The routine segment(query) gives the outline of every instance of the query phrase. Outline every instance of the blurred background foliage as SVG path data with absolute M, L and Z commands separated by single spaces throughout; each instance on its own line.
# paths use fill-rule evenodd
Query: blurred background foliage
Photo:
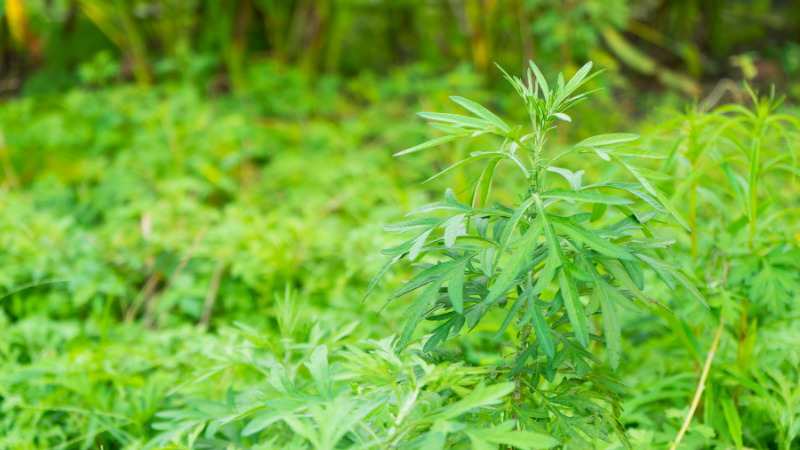
M 612 130 L 644 133 L 670 117 L 657 111 L 700 101 L 709 106 L 748 103 L 741 81 L 789 95 L 781 110 L 792 113 L 800 97 L 800 2 L 784 0 L 326 0 L 0 0 L 0 356 L 0 448 L 142 448 L 153 439 L 181 441 L 184 429 L 164 437 L 154 426 L 157 411 L 190 406 L 192 397 L 219 401 L 226 412 L 263 383 L 274 356 L 308 379 L 302 364 L 313 345 L 328 343 L 331 359 L 348 358 L 338 351 L 363 339 L 381 339 L 401 328 L 403 303 L 360 302 L 367 284 L 384 261 L 377 250 L 398 243 L 380 229 L 420 204 L 439 199 L 446 186 L 462 193 L 478 173 L 471 167 L 420 187 L 420 182 L 493 140 L 453 144 L 414 158 L 396 160 L 390 155 L 435 136 L 414 111 L 456 111 L 447 96 L 461 94 L 513 119 L 526 117 L 492 63 L 515 74 L 532 58 L 547 73 L 571 75 L 588 60 L 607 70 L 590 88 L 606 87 L 577 108 L 585 113 L 558 127 L 555 148 Z M 695 388 L 698 368 L 711 337 L 710 314 L 681 305 L 680 294 L 651 292 L 674 309 L 675 316 L 623 313 L 625 353 L 620 368 L 630 441 L 635 448 L 664 447 L 675 435 Z M 773 395 L 743 397 L 743 404 L 755 405 L 740 425 L 746 446 L 775 449 L 772 436 L 796 436 L 800 425 L 798 332 L 790 320 L 774 319 L 753 351 L 784 370 L 762 382 Z M 692 449 L 741 447 L 716 406 L 709 402 L 683 442 Z M 467 364 L 502 365 L 502 349 L 490 342 L 494 329 L 478 329 L 457 348 Z M 723 177 L 718 172 L 702 179 L 699 224 L 718 223 L 715 208 L 735 201 L 732 192 L 705 194 Z M 771 207 L 799 209 L 794 178 L 774 176 L 766 186 L 785 195 Z M 408 266 L 388 274 L 376 290 L 384 296 L 413 272 Z M 259 361 L 251 356 L 252 345 L 276 348 L 289 342 L 299 347 L 292 356 L 278 351 Z M 657 134 L 649 142 L 665 154 L 675 153 L 679 134 Z M 723 373 L 712 373 L 709 391 L 724 396 L 733 381 Z M 690 163 L 677 157 L 676 186 L 665 190 L 678 197 Z M 513 204 L 514 181 L 500 176 L 500 200 Z M 289 286 L 298 305 L 291 312 L 274 298 Z M 736 373 L 736 336 L 720 347 Z M 796 221 L 783 222 L 782 237 L 798 240 Z M 798 291 L 790 291 L 786 317 L 796 317 Z M 587 169 L 586 178 L 601 181 L 610 173 Z M 701 250 L 712 247 L 710 233 L 701 235 Z M 682 234 L 677 241 L 689 253 L 691 238 Z M 702 280 L 704 268 L 682 260 Z M 717 299 L 712 306 L 739 311 Z

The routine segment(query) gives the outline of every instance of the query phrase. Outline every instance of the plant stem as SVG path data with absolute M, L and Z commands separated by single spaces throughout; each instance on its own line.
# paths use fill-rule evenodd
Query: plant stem
M 692 418 L 702 396 L 702 394 L 705 388 L 705 383 L 718 345 L 720 340 L 725 321 L 723 316 L 718 327 L 710 350 L 707 357 L 698 387 L 687 415 L 673 445 L 669 450 L 676 450 L 688 428 Z
M 698 242 L 697 231 L 696 208 L 696 183 L 692 183 L 690 190 L 690 217 L 689 217 L 691 232 L 691 248 L 693 264 L 696 265 L 698 258 Z M 693 173 L 695 169 L 693 166 Z
M 528 346 L 528 339 L 530 335 L 531 328 L 531 324 L 527 323 L 523 328 L 521 332 L 520 343 L 520 349 L 519 353 L 522 354 Z M 518 406 L 519 405 L 521 396 L 521 380 L 523 372 L 520 370 L 514 377 L 514 383 L 515 387 L 514 394 L 514 398 Z
M 745 340 L 747 335 L 748 323 L 749 298 L 745 297 L 742 304 L 742 309 L 740 318 L 737 354 L 737 364 L 741 370 L 744 370 L 745 350 Z M 733 393 L 733 400 L 736 407 L 738 408 L 739 402 L 739 386 L 735 386 Z

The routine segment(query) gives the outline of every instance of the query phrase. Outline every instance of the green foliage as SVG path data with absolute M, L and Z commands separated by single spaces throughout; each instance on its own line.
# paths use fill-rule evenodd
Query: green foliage
M 444 78 L 419 65 L 381 77 L 314 76 L 273 63 L 245 66 L 237 95 L 210 97 L 196 86 L 114 87 L 106 56 L 97 58 L 90 87 L 7 101 L 0 106 L 3 141 L 0 158 L 0 448 L 136 449 L 153 448 L 669 448 L 686 416 L 719 317 L 727 322 L 700 404 L 680 448 L 797 448 L 799 427 L 798 241 L 796 180 L 797 114 L 771 94 L 716 108 L 692 106 L 641 137 L 625 133 L 617 111 L 625 105 L 607 92 L 586 97 L 580 92 L 600 87 L 587 68 L 574 77 L 545 80 L 533 66 L 523 80 L 509 77 L 522 102 L 480 88 L 481 78 L 463 67 Z M 658 118 L 649 115 L 624 127 L 640 131 Z M 431 124 L 430 130 L 409 113 L 422 105 Z M 417 146 L 410 157 L 392 159 L 392 152 Z M 396 219 L 423 204 L 412 217 Z

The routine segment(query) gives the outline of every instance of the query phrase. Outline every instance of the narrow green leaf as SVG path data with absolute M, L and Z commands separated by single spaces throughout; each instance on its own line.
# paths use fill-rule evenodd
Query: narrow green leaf
M 537 198 L 532 196 L 524 201 L 515 211 L 513 215 L 505 225 L 504 229 L 499 241 L 499 247 L 496 256 L 498 260 L 502 257 L 517 225 L 521 218 L 526 214 L 528 209 L 535 200 Z
M 429 228 L 442 222 L 445 219 L 435 218 L 419 218 L 403 222 L 384 226 L 382 230 L 389 232 L 395 231 L 399 234 L 411 230 L 423 228 Z
M 631 261 L 636 260 L 632 254 L 618 246 L 600 237 L 596 234 L 579 226 L 572 225 L 565 222 L 556 221 L 558 227 L 563 231 L 574 241 L 585 244 L 598 252 L 613 258 Z
M 400 353 L 410 341 L 414 331 L 421 320 L 424 313 L 434 299 L 438 296 L 439 290 L 443 283 L 448 277 L 448 273 L 439 277 L 424 290 L 415 301 L 411 308 L 411 315 L 405 327 L 397 344 L 397 353 Z
M 589 220 L 593 223 L 601 219 L 607 210 L 607 205 L 603 203 L 594 203 L 592 209 L 591 216 Z
M 620 262 L 632 280 L 639 289 L 644 289 L 644 275 L 641 266 L 638 261 L 632 261 L 620 260 Z
M 642 176 L 649 179 L 660 181 L 664 181 L 672 179 L 672 177 L 668 175 L 641 167 L 629 166 L 630 169 L 635 171 Z
M 709 305 L 704 297 L 699 291 L 695 285 L 690 281 L 681 273 L 677 270 L 668 266 L 666 269 L 683 287 L 687 289 L 694 298 L 706 308 L 709 309 Z
M 533 61 L 529 61 L 529 64 L 535 75 L 537 84 L 540 88 L 543 96 L 546 101 L 549 99 L 549 90 L 548 85 L 546 80 L 542 74 L 539 69 Z
M 465 270 L 470 258 L 464 258 L 457 266 L 453 268 L 453 273 L 448 284 L 448 295 L 455 311 L 460 315 L 463 311 L 463 296 L 465 277 Z
M 532 323 L 538 341 L 541 346 L 543 351 L 548 358 L 552 358 L 555 352 L 555 348 L 546 319 L 543 315 L 536 301 L 536 297 L 531 296 L 530 300 L 530 304 L 533 311 Z
M 506 315 L 503 322 L 499 328 L 495 335 L 492 339 L 492 342 L 496 342 L 500 338 L 511 322 L 514 318 L 519 312 L 524 303 L 524 299 L 521 295 L 514 303 Z
M 616 370 L 620 361 L 621 353 L 621 332 L 614 303 L 609 297 L 609 290 L 614 289 L 602 280 L 595 285 L 600 291 L 600 298 L 602 309 L 602 316 L 607 349 L 608 349 L 609 361 L 612 370 Z
M 668 159 L 668 156 L 634 147 L 628 146 L 618 146 L 610 149 L 608 152 L 618 156 L 629 156 L 642 157 L 656 159 Z
M 576 148 L 584 146 L 588 147 L 597 146 L 602 146 L 616 144 L 637 140 L 640 136 L 635 134 L 623 133 L 614 133 L 612 134 L 605 134 L 591 137 L 582 141 L 575 146 Z
M 671 291 L 675 289 L 675 283 L 670 271 L 668 270 L 668 266 L 661 260 L 642 254 L 636 254 L 636 257 L 643 261 L 646 264 L 658 275 Z
M 576 191 L 558 189 L 545 192 L 540 196 L 543 198 L 554 198 L 579 201 L 590 203 L 601 203 L 613 205 L 624 205 L 634 203 L 630 200 L 606 195 L 588 191 Z
M 489 162 L 489 163 L 482 172 L 480 177 L 473 192 L 473 195 L 471 203 L 472 207 L 480 209 L 484 208 L 488 199 L 491 189 L 493 174 L 496 167 L 502 158 L 498 157 Z
M 491 305 L 504 295 L 513 284 L 521 268 L 532 258 L 532 254 L 543 226 L 543 219 L 540 215 L 531 225 L 527 231 L 519 240 L 520 244 L 509 259 L 495 283 L 484 301 L 484 305 Z
M 526 362 L 531 356 L 535 356 L 538 351 L 538 345 L 536 341 L 534 341 L 519 354 L 515 362 L 507 376 L 509 378 L 513 377 L 524 367 Z
M 415 276 L 410 280 L 400 289 L 390 296 L 387 300 L 388 301 L 406 294 L 432 281 L 437 277 L 439 277 L 459 265 L 470 259 L 471 255 L 455 260 L 439 263 L 424 270 Z
M 418 151 L 432 147 L 440 145 L 440 144 L 464 137 L 459 135 L 449 135 L 434 139 L 418 145 L 414 147 L 407 149 L 393 155 L 395 157 Z
M 577 291 L 577 286 L 568 269 L 565 268 L 558 272 L 558 278 L 565 306 L 577 340 L 586 349 L 589 343 L 588 330 L 586 319 L 583 312 L 583 306 Z
M 376 276 L 371 280 L 363 296 L 362 301 L 366 299 L 380 280 L 392 265 L 398 261 L 402 257 L 403 253 L 399 253 L 388 261 L 380 270 Z
M 510 127 L 504 123 L 501 119 L 481 105 L 465 98 L 455 96 L 451 96 L 450 99 L 457 103 L 476 115 L 489 122 L 500 130 L 506 133 L 510 133 Z
M 486 152 L 475 154 L 450 166 L 429 178 L 422 182 L 422 184 L 428 183 L 428 182 L 445 174 L 462 165 L 482 159 L 491 157 L 508 158 L 510 157 L 507 154 L 499 152 Z
M 742 427 L 741 420 L 734 404 L 733 400 L 729 397 L 723 395 L 719 399 L 723 409 L 723 412 L 728 428 L 737 450 L 743 450 Z
M 421 112 L 416 114 L 426 119 L 442 122 L 458 124 L 464 126 L 469 126 L 474 128 L 483 129 L 493 125 L 485 120 L 466 116 L 442 113 L 430 112 Z
M 452 217 L 445 221 L 439 228 L 445 227 L 444 236 L 444 244 L 446 248 L 451 248 L 454 244 L 458 235 L 463 220 L 466 216 L 466 212 Z

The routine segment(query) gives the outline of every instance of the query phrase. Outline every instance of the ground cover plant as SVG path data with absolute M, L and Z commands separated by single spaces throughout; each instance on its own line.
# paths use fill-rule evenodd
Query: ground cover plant
M 607 112 L 615 96 L 602 88 L 613 74 L 592 77 L 589 66 L 566 77 L 542 77 L 532 65 L 523 78 L 508 77 L 514 90 L 482 87 L 478 75 L 463 68 L 441 77 L 420 66 L 384 77 L 314 77 L 270 63 L 251 66 L 246 91 L 211 98 L 196 84 L 92 87 L 7 101 L 0 105 L 0 164 L 0 448 L 196 448 L 670 448 L 687 422 L 679 448 L 797 449 L 800 418 L 798 300 L 797 112 L 767 90 L 728 104 L 693 103 L 679 116 L 654 112 L 636 123 Z M 697 408 L 690 410 L 705 371 Z M 400 218 L 421 207 L 423 214 Z M 391 156 L 406 147 L 412 154 Z

